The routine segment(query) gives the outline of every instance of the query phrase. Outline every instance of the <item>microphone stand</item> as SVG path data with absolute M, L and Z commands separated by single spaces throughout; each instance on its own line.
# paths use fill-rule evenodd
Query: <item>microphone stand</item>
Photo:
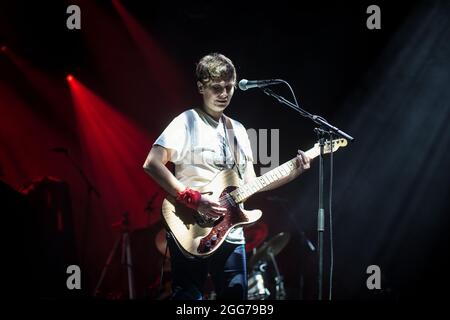
M 129 215 L 127 211 L 122 214 L 121 227 L 121 234 L 116 240 L 115 244 L 110 252 L 105 264 L 103 268 L 99 279 L 96 285 L 93 296 L 97 298 L 100 293 L 100 288 L 106 274 L 112 262 L 112 260 L 116 254 L 119 248 L 119 245 L 121 245 L 121 264 L 126 267 L 127 273 L 128 291 L 129 299 L 132 300 L 136 298 L 134 282 L 133 266 L 132 259 L 130 238 Z
M 324 218 L 323 189 L 323 183 L 324 179 L 323 174 L 323 149 L 325 141 L 325 133 L 342 137 L 350 141 L 354 141 L 354 138 L 337 128 L 328 123 L 325 119 L 317 115 L 314 115 L 299 107 L 298 105 L 291 102 L 267 88 L 262 88 L 262 91 L 266 94 L 276 99 L 281 103 L 286 105 L 301 114 L 302 116 L 310 119 L 320 126 L 314 129 L 318 136 L 318 140 L 320 148 L 319 167 L 319 204 L 317 221 L 318 257 L 318 300 L 322 300 L 323 274 L 323 235 L 325 228 Z
M 81 251 L 82 249 L 81 258 L 82 259 L 81 264 L 84 266 L 86 262 L 87 243 L 89 231 L 89 219 L 91 208 L 91 201 L 92 193 L 94 193 L 96 197 L 100 199 L 101 197 L 100 193 L 87 177 L 80 166 L 76 163 L 72 157 L 70 156 L 68 151 L 65 151 L 64 154 L 72 165 L 78 172 L 87 186 L 87 198 L 85 208 L 85 216 L 83 232 L 82 238 Z

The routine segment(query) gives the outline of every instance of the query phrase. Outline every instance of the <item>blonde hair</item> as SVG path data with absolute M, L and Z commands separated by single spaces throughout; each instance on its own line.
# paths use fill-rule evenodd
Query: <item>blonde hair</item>
M 205 56 L 200 59 L 196 66 L 196 75 L 197 81 L 199 81 L 203 84 L 207 84 L 212 81 L 225 79 L 226 80 L 236 80 L 237 76 L 236 74 L 236 70 L 231 60 L 222 54 L 218 53 L 212 53 Z

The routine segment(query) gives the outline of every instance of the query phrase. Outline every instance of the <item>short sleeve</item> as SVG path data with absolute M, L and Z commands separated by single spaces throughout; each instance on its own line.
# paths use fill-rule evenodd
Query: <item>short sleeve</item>
M 171 123 L 166 127 L 162 133 L 156 140 L 153 145 L 159 145 L 167 149 L 171 149 L 172 151 L 171 157 L 170 161 L 176 164 L 180 163 L 185 156 L 188 150 L 189 138 L 189 132 L 187 126 L 186 117 L 183 113 L 173 119 Z

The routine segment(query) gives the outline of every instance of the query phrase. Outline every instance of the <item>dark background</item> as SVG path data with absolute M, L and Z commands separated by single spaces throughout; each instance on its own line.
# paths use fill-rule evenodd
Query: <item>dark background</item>
M 22 190 L 38 177 L 51 175 L 69 183 L 71 199 L 67 228 L 73 228 L 78 260 L 86 277 L 85 295 L 90 295 L 118 232 L 110 224 L 117 222 L 124 210 L 129 210 L 134 233 L 132 248 L 136 253 L 137 281 L 143 297 L 157 280 L 161 255 L 156 251 L 153 240 L 160 229 L 158 206 L 164 195 L 140 169 L 152 142 L 174 116 L 199 103 L 194 76 L 195 63 L 208 52 L 221 52 L 232 59 L 237 68 L 238 78 L 257 79 L 282 78 L 291 84 L 302 108 L 322 116 L 357 139 L 334 155 L 333 234 L 334 254 L 333 299 L 380 299 L 393 300 L 445 298 L 448 284 L 448 230 L 449 130 L 447 124 L 449 113 L 450 48 L 448 44 L 450 8 L 449 1 L 370 1 L 351 2 L 273 1 L 269 3 L 196 1 L 177 4 L 167 1 L 122 1 L 122 12 L 110 1 L 61 1 L 55 3 L 8 1 L 0 5 L 0 45 L 7 47 L 0 56 L 1 167 L 3 181 L 13 189 Z M 270 193 L 259 194 L 249 201 L 247 207 L 260 207 L 265 213 L 260 223 L 268 227 L 268 240 L 282 231 L 291 233 L 290 242 L 277 257 L 290 299 L 316 299 L 316 257 L 305 245 L 306 238 L 316 244 L 318 189 L 318 165 L 316 161 L 310 170 L 297 180 Z M 255 89 L 244 92 L 237 90 L 227 113 L 242 122 L 246 128 L 280 130 L 280 162 L 290 160 L 299 148 L 306 150 L 315 143 L 314 124 Z M 111 142 L 121 138 L 119 124 L 112 135 L 81 132 L 66 76 L 69 72 L 85 87 L 73 90 L 110 110 L 114 110 L 133 127 L 124 133 L 137 132 L 133 151 L 127 149 L 128 135 L 110 158 L 108 151 Z M 103 194 L 101 199 L 92 198 L 88 232 L 85 225 L 86 186 L 73 166 L 62 156 L 51 153 L 48 149 L 59 145 L 69 147 L 74 160 L 81 165 Z M 106 277 L 105 295 L 124 297 L 126 286 L 117 288 L 121 271 L 117 260 L 110 277 Z M 328 296 L 330 252 L 328 191 L 326 201 L 326 231 L 324 296 Z M 366 28 L 367 8 L 371 3 L 381 7 L 381 31 Z M 72 3 L 81 7 L 81 30 L 68 30 L 66 9 Z M 381 290 L 367 290 L 368 265 L 380 265 L 382 275 Z M 93 121 L 112 125 L 116 118 L 107 112 Z M 42 290 L 37 296 L 64 296 L 65 290 Z M 146 201 L 156 194 L 157 200 L 153 207 L 146 210 Z M 281 86 L 273 89 L 290 99 L 289 91 Z M 120 171 L 119 160 L 134 169 Z M 86 88 L 103 101 L 99 102 L 88 96 Z M 13 232 L 21 233 L 22 225 L 13 225 Z M 115 209 L 110 203 L 118 200 L 123 206 Z M 142 196 L 136 198 L 133 186 L 140 189 Z M 327 191 L 329 161 L 325 161 Z M 110 174 L 98 176 L 94 173 L 106 169 Z M 59 257 L 64 248 L 49 253 Z M 104 144 L 96 151 L 95 141 Z

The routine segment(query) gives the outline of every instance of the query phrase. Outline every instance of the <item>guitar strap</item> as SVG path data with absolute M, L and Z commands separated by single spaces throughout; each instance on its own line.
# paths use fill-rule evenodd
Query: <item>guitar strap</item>
M 234 132 L 232 123 L 229 117 L 228 117 L 223 114 L 222 117 L 224 128 L 226 138 L 231 151 L 233 153 L 234 159 L 234 166 L 232 167 L 236 166 L 237 171 L 239 175 L 240 179 L 243 179 L 243 173 L 242 173 L 239 165 L 240 163 L 240 159 L 239 144 L 236 137 L 235 132 Z

